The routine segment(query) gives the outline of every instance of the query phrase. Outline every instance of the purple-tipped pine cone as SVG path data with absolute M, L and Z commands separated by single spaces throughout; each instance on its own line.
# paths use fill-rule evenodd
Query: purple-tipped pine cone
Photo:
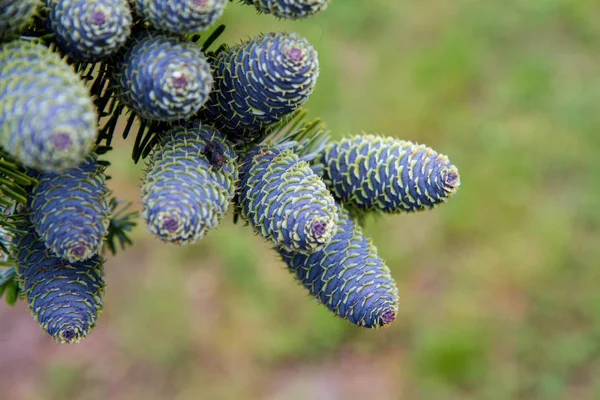
M 159 34 L 146 34 L 140 38 L 126 51 L 117 70 L 116 80 L 119 86 L 121 99 L 125 101 L 135 113 L 144 119 L 162 121 L 166 122 L 186 119 L 195 114 L 207 100 L 213 84 L 213 79 L 210 66 L 201 50 L 196 44 L 175 36 Z
M 279 18 L 294 20 L 306 18 L 313 16 L 326 9 L 330 1 L 331 0 L 242 0 L 249 5 L 254 5 L 259 12 L 271 14 Z
M 82 261 L 100 253 L 104 239 L 108 233 L 108 228 L 110 221 L 110 210 L 107 199 L 108 189 L 105 184 L 105 178 L 102 167 L 98 165 L 94 157 L 90 155 L 79 167 L 59 172 L 47 172 L 37 175 L 38 184 L 32 191 L 30 195 L 30 219 L 37 233 L 52 252 L 59 257 L 72 262 Z
M 105 283 L 103 279 L 103 261 L 99 256 L 95 256 L 83 262 L 70 263 L 57 257 L 50 252 L 35 232 L 33 226 L 27 226 L 24 231 L 15 235 L 14 244 L 17 275 L 22 289 L 26 296 L 31 314 L 44 330 L 59 343 L 77 343 L 88 335 L 96 325 L 98 315 L 102 308 L 102 300 L 104 293 Z
M 290 149 L 283 149 L 276 145 L 264 145 L 249 149 L 240 167 L 240 181 L 238 191 L 238 205 L 241 215 L 254 229 L 258 233 L 276 246 L 292 251 L 310 254 L 321 249 L 329 243 L 336 229 L 338 217 L 335 201 L 320 178 L 312 170 L 307 162 L 303 161 Z
M 226 0 L 181 0 L 177 1 L 169 0 L 134 0 L 134 4 L 139 14 L 157 30 L 168 31 L 175 34 L 191 34 L 208 29 L 222 15 L 227 2 Z
M 279 249 L 280 254 L 287 265 L 297 278 L 319 302 L 327 306 L 334 314 L 362 327 L 371 328 L 386 326 L 396 318 L 398 306 L 398 291 L 389 269 L 377 253 L 377 249 L 364 236 L 360 227 L 352 221 L 347 211 L 340 209 L 340 216 L 337 229 L 331 241 L 324 249 L 310 255 L 306 255 Z
M 153 150 L 142 188 L 143 217 L 147 224 L 148 230 L 162 241 L 178 245 L 193 243 L 201 239 L 211 230 L 217 227 L 227 210 L 235 192 L 235 182 L 238 178 L 238 171 L 233 148 L 220 133 L 209 127 L 198 123 L 192 123 L 187 127 L 177 127 L 166 133 L 162 142 Z
M 44 171 L 58 171 L 78 165 L 91 150 L 97 136 L 97 114 L 88 90 L 77 74 L 56 54 L 41 44 L 23 40 L 16 40 L 0 45 L 0 127 L 0 145 L 25 166 Z
M 323 165 L 323 179 L 336 199 L 350 208 L 366 211 L 378 211 L 386 213 L 398 213 L 419 211 L 429 209 L 450 199 L 460 186 L 460 177 L 457 167 L 451 164 L 447 156 L 438 153 L 428 147 L 390 137 L 371 135 L 358 135 L 329 143 L 315 162 Z
M 50 30 L 56 34 L 56 41 L 60 48 L 75 59 L 88 62 L 97 61 L 110 56 L 117 52 L 125 43 L 131 32 L 132 16 L 127 0 L 45 0 L 47 11 L 47 20 Z
M 202 109 L 200 115 L 204 119 L 211 122 L 222 132 L 226 134 L 234 141 L 253 141 L 262 135 L 264 129 L 288 116 L 307 101 L 315 86 L 319 73 L 318 53 L 308 41 L 294 33 L 268 33 L 219 53 L 213 62 L 215 84 L 208 101 Z

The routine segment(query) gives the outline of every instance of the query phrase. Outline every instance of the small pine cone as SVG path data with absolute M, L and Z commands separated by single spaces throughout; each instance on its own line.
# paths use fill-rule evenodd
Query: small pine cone
M 110 221 L 110 210 L 107 199 L 108 189 L 105 184 L 105 178 L 102 167 L 97 164 L 94 156 L 88 156 L 87 160 L 76 168 L 69 169 L 58 173 L 54 172 L 41 173 L 37 178 L 39 183 L 32 191 L 30 195 L 30 219 L 37 233 L 43 240 L 46 246 L 57 256 L 71 262 L 82 261 L 100 253 L 104 239 L 107 234 Z
M 23 40 L 17 40 L 3 44 L 0 48 L 0 127 L 0 145 L 11 155 L 20 161 L 24 166 L 45 171 L 58 171 L 78 165 L 91 150 L 97 136 L 97 114 L 88 90 L 77 74 L 56 54 L 43 45 Z
M 38 4 L 38 0 L 0 0 L 0 41 L 10 40 L 23 31 L 32 20 Z
M 366 211 L 380 211 L 386 213 L 396 213 L 420 211 L 432 208 L 453 196 L 460 186 L 460 179 L 457 167 L 451 164 L 447 156 L 438 153 L 428 147 L 390 137 L 371 135 L 358 135 L 328 144 L 318 160 L 323 166 L 323 179 L 335 198 L 350 208 Z
M 329 243 L 336 229 L 338 215 L 334 200 L 322 181 L 312 170 L 307 162 L 303 161 L 290 149 L 283 149 L 274 145 L 255 147 L 249 150 L 240 167 L 241 180 L 239 185 L 238 202 L 241 216 L 253 227 L 255 231 L 274 244 L 287 250 L 309 254 L 321 249 Z
M 232 147 L 221 134 L 207 126 L 196 123 L 185 127 L 177 127 L 166 133 L 162 142 L 153 150 L 142 188 L 143 217 L 147 224 L 148 230 L 162 241 L 178 245 L 193 243 L 201 239 L 219 224 L 233 199 L 238 173 L 237 165 Z
M 319 302 L 327 306 L 335 314 L 361 327 L 375 328 L 387 325 L 395 319 L 398 306 L 398 291 L 389 269 L 377 254 L 377 249 L 364 236 L 360 227 L 353 222 L 346 210 L 341 209 L 337 230 L 329 245 L 320 251 L 309 255 L 301 254 L 278 249 L 282 258 L 297 278 Z
M 222 15 L 228 0 L 181 0 L 177 1 L 167 0 L 134 0 L 135 7 L 144 20 L 148 22 L 157 30 L 168 31 L 175 34 L 193 34 L 208 29 Z
M 263 128 L 280 121 L 306 102 L 314 88 L 319 74 L 319 66 L 317 52 L 307 40 L 296 34 L 272 33 L 263 35 L 219 53 L 213 63 L 215 80 L 214 89 L 201 112 L 201 117 L 213 123 L 220 131 L 229 135 L 233 141 L 252 141 L 262 133 Z
M 160 34 L 156 35 L 145 34 L 126 51 L 117 70 L 116 80 L 119 86 L 121 99 L 125 101 L 137 115 L 146 119 L 166 122 L 186 119 L 197 112 L 206 101 L 211 90 L 213 82 L 210 66 L 200 48 L 195 44 L 178 37 Z
M 254 5 L 258 11 L 263 13 L 272 14 L 278 18 L 294 20 L 306 18 L 313 16 L 318 13 L 325 10 L 331 0 L 243 0 L 246 4 Z
M 13 240 L 17 267 L 17 273 L 21 287 L 27 298 L 30 312 L 43 329 L 59 343 L 77 343 L 88 335 L 96 325 L 98 315 L 102 308 L 102 298 L 104 294 L 105 283 L 103 279 L 103 258 L 95 256 L 83 262 L 70 263 L 55 256 L 46 248 L 43 242 L 37 235 L 33 227 L 29 226 L 24 231 L 17 234 Z
M 94 62 L 115 54 L 125 43 L 131 32 L 132 16 L 127 0 L 45 0 L 47 11 L 47 22 L 50 30 L 56 34 L 56 41 L 61 49 L 75 59 L 82 61 Z

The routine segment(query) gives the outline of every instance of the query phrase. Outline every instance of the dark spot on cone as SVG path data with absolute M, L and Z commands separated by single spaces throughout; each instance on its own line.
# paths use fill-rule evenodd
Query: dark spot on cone
M 76 335 L 75 330 L 73 329 L 67 329 L 63 331 L 62 330 L 61 335 L 62 339 L 66 342 L 71 342 L 75 339 Z
M 107 21 L 108 17 L 104 11 L 100 10 L 97 10 L 92 13 L 91 18 L 91 23 L 95 25 L 101 25 L 105 23 Z
M 173 85 L 177 88 L 182 88 L 188 85 L 188 80 L 185 74 L 179 72 L 172 75 L 172 81 Z
M 311 231 L 312 235 L 316 238 L 318 238 L 324 235 L 326 231 L 328 224 L 325 222 L 314 222 L 311 227 Z
M 172 233 L 176 231 L 179 225 L 179 221 L 176 217 L 168 216 L 163 219 L 163 225 L 162 223 L 163 228 Z
M 65 133 L 56 133 L 50 139 L 52 144 L 55 149 L 60 150 L 66 150 L 72 147 L 72 141 L 70 135 L 69 135 Z
M 381 317 L 382 325 L 383 326 L 387 325 L 394 321 L 396 317 L 396 313 L 394 311 L 390 310 L 389 310 L 385 312 L 384 313 Z
M 85 244 L 81 243 L 80 243 L 71 250 L 72 254 L 76 257 L 80 258 L 85 254 L 86 248 Z
M 455 187 L 457 185 L 459 174 L 453 171 L 449 171 L 451 172 L 447 172 L 444 178 L 444 182 L 447 186 L 451 187 Z
M 287 54 L 290 59 L 297 62 L 298 61 L 302 58 L 302 50 L 298 48 L 293 48 L 289 50 Z

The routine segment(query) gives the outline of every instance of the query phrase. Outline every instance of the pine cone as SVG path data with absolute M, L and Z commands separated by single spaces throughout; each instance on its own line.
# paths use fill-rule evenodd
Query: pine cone
M 42 173 L 37 178 L 39 183 L 32 191 L 30 195 L 30 219 L 35 228 L 37 234 L 41 237 L 48 248 L 59 257 L 72 262 L 85 260 L 100 253 L 104 239 L 107 234 L 110 221 L 110 210 L 107 199 L 108 189 L 105 184 L 105 178 L 103 168 L 99 166 L 93 156 L 88 156 L 87 160 L 78 167 L 57 173 L 53 172 Z
M 97 61 L 110 56 L 117 52 L 125 43 L 131 32 L 132 16 L 127 0 L 45 0 L 47 11 L 47 22 L 50 30 L 56 34 L 56 41 L 60 48 L 75 59 L 88 62 Z
M 340 208 L 340 215 L 337 230 L 330 243 L 321 251 L 308 255 L 291 252 L 282 249 L 278 250 L 282 258 L 297 278 L 319 302 L 327 306 L 334 314 L 362 327 L 375 328 L 387 325 L 395 319 L 398 306 L 398 291 L 389 269 L 377 254 L 377 249 L 363 235 L 361 228 L 351 220 L 347 211 Z
M 380 211 L 386 213 L 396 213 L 420 211 L 432 208 L 440 203 L 445 202 L 458 190 L 460 183 L 458 169 L 450 163 L 447 156 L 438 153 L 428 147 L 390 137 L 371 135 L 357 135 L 337 142 L 329 143 L 322 153 L 319 161 L 323 166 L 323 179 L 335 198 L 350 208 L 367 211 Z
M 278 18 L 294 20 L 306 18 L 310 17 L 326 9 L 330 0 L 242 0 L 247 4 L 254 5 L 258 11 L 263 13 L 272 14 Z
M 134 4 L 140 15 L 156 29 L 171 32 L 177 34 L 191 34 L 208 29 L 222 15 L 227 2 L 226 0 L 181 0 L 177 1 L 167 0 L 134 0 Z
M 196 242 L 204 237 L 212 229 L 216 228 L 226 212 L 233 197 L 238 173 L 235 155 L 231 146 L 217 131 L 198 123 L 192 123 L 187 128 L 177 127 L 166 133 L 162 142 L 153 150 L 142 188 L 143 219 L 147 222 L 148 230 L 162 241 L 180 245 Z
M 232 141 L 252 141 L 261 136 L 264 128 L 277 122 L 290 114 L 307 101 L 315 86 L 319 72 L 317 53 L 310 43 L 296 34 L 272 33 L 263 35 L 219 53 L 213 63 L 215 80 L 214 89 L 200 114 L 202 118 L 215 124 L 216 128 L 228 135 Z
M 103 307 L 102 300 L 105 284 L 103 277 L 103 261 L 99 256 L 95 256 L 83 262 L 70 263 L 51 254 L 42 241 L 36 234 L 32 226 L 28 226 L 25 231 L 17 234 L 14 239 L 15 257 L 17 264 L 17 275 L 20 281 L 21 288 L 27 297 L 29 308 L 31 313 L 44 330 L 60 343 L 76 343 L 87 336 L 95 326 L 99 313 Z
M 78 165 L 91 150 L 97 136 L 97 114 L 87 88 L 76 73 L 54 53 L 45 46 L 28 41 L 17 40 L 0 45 L 0 124 L 3 128 L 0 132 L 0 145 L 11 155 L 20 161 L 25 166 L 46 171 L 57 171 Z
M 0 41 L 10 40 L 23 31 L 32 20 L 38 4 L 38 0 L 0 0 Z
M 249 150 L 240 167 L 241 180 L 239 185 L 238 206 L 242 217 L 253 227 L 255 231 L 274 244 L 287 250 L 309 254 L 321 249 L 329 243 L 336 229 L 338 217 L 334 200 L 322 181 L 312 170 L 307 162 L 303 161 L 290 149 L 283 150 L 276 145 L 255 147 Z
M 161 121 L 172 121 L 185 119 L 196 113 L 206 101 L 211 90 L 213 82 L 210 66 L 201 50 L 196 44 L 175 36 L 159 34 L 146 34 L 141 37 L 126 51 L 117 70 L 116 80 L 119 86 L 121 99 L 125 101 L 137 115 L 145 119 Z

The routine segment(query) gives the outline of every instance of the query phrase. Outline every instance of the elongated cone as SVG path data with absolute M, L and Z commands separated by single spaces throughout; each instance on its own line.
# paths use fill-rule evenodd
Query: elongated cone
M 85 260 L 100 253 L 104 239 L 108 233 L 108 228 L 110 221 L 110 210 L 107 199 L 108 189 L 105 184 L 105 178 L 102 167 L 98 165 L 94 156 L 90 155 L 80 166 L 57 173 L 53 172 L 42 173 L 37 178 L 39 183 L 32 191 L 30 197 L 30 218 L 37 233 L 51 251 L 59 257 L 72 262 Z
M 307 101 L 315 86 L 319 73 L 318 53 L 308 41 L 294 33 L 271 33 L 263 35 L 219 53 L 213 63 L 215 83 L 208 101 L 200 114 L 201 118 L 209 121 L 234 141 L 251 142 L 261 137 L 263 129 L 279 121 L 290 114 Z
M 240 178 L 238 201 L 241 216 L 262 236 L 277 246 L 292 251 L 310 254 L 321 249 L 329 243 L 336 229 L 338 215 L 334 200 L 322 181 L 312 170 L 307 162 L 303 161 L 290 149 L 283 149 L 276 145 L 265 145 L 252 148 L 248 151 L 240 168 Z
M 125 101 L 136 114 L 146 119 L 166 122 L 186 119 L 195 114 L 206 101 L 213 84 L 213 80 L 210 66 L 200 48 L 194 43 L 186 41 L 182 38 L 175 36 L 159 34 L 144 34 L 126 51 L 117 69 L 116 79 L 119 86 L 121 99 Z
M 217 227 L 227 210 L 235 192 L 235 182 L 238 178 L 238 169 L 233 149 L 220 133 L 209 127 L 198 123 L 192 123 L 187 127 L 177 127 L 166 133 L 161 143 L 153 150 L 142 188 L 143 217 L 147 224 L 148 230 L 162 241 L 178 245 L 193 243 L 201 239 L 212 229 Z
M 0 128 L 0 146 L 27 167 L 45 171 L 58 171 L 78 165 L 91 150 L 97 136 L 97 114 L 87 88 L 76 73 L 53 52 L 41 44 L 23 40 L 16 40 L 0 45 Z
M 272 14 L 278 18 L 296 20 L 310 17 L 326 9 L 330 1 L 331 0 L 243 0 L 246 4 L 254 5 L 258 11 L 263 13 Z
M 140 15 L 156 29 L 182 35 L 196 33 L 208 29 L 223 13 L 228 0 L 180 0 L 176 1 L 170 0 L 134 0 L 134 4 Z
M 329 143 L 322 153 L 319 161 L 323 166 L 323 179 L 335 198 L 350 208 L 368 211 L 378 211 L 388 213 L 414 212 L 429 209 L 450 199 L 461 185 L 458 169 L 451 164 L 447 156 L 440 154 L 425 146 L 394 138 L 367 134 L 350 137 L 337 142 Z
M 26 296 L 31 314 L 44 330 L 59 343 L 77 343 L 88 335 L 96 325 L 98 315 L 102 308 L 102 300 L 104 293 L 105 283 L 103 279 L 103 261 L 99 256 L 95 256 L 83 262 L 71 263 L 57 257 L 50 252 L 35 232 L 33 226 L 29 226 L 22 232 L 17 234 L 14 239 L 15 258 L 17 263 L 17 274 L 22 289 Z
M 23 31 L 32 20 L 38 5 L 38 0 L 0 0 L 0 41 L 10 40 Z
M 47 22 L 50 30 L 56 34 L 55 40 L 63 51 L 78 60 L 83 61 L 94 62 L 109 57 L 118 51 L 125 43 L 131 32 L 132 16 L 127 0 L 45 0 L 47 11 Z
M 337 229 L 331 241 L 324 249 L 310 255 L 306 255 L 279 249 L 280 254 L 287 265 L 297 278 L 319 302 L 327 306 L 334 314 L 347 320 L 356 325 L 368 328 L 377 328 L 391 323 L 396 317 L 398 305 L 398 291 L 389 269 L 377 253 L 377 249 L 364 236 L 360 227 L 351 220 L 347 211 L 340 209 L 340 216 Z

